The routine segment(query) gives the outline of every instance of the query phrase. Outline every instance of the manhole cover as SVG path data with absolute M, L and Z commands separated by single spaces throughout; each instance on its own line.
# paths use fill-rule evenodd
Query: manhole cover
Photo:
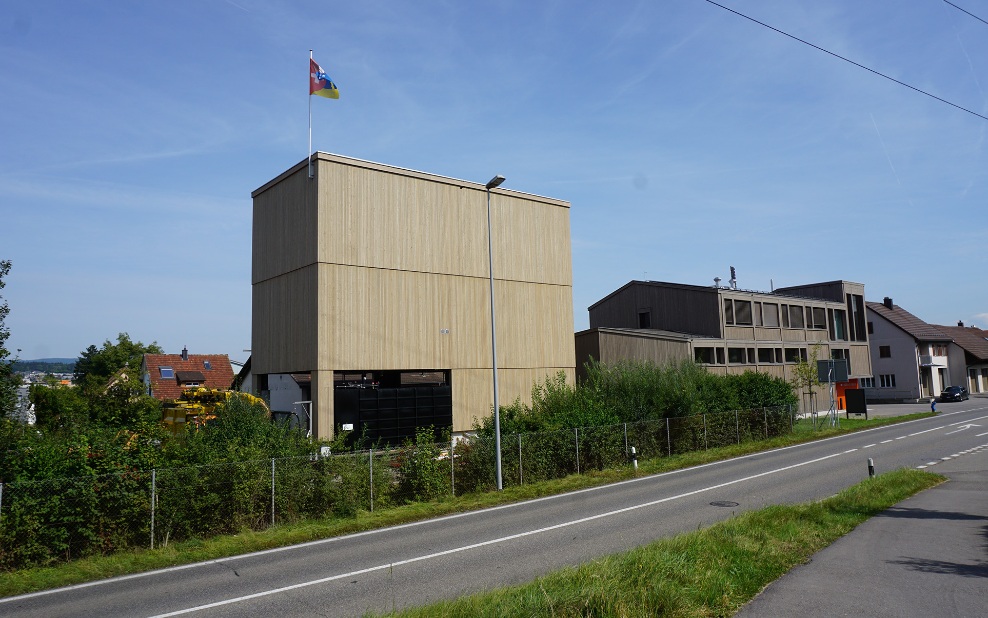
M 735 507 L 739 506 L 739 503 L 731 501 L 715 501 L 710 503 L 710 505 L 718 507 Z

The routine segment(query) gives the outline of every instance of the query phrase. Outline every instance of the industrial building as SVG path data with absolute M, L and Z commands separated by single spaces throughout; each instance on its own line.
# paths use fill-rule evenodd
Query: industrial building
M 846 359 L 849 381 L 836 383 L 837 406 L 842 407 L 844 389 L 858 388 L 860 379 L 872 376 L 865 310 L 864 285 L 846 281 L 836 281 L 782 288 L 767 292 L 738 289 L 733 281 L 725 287 L 718 280 L 711 286 L 651 281 L 632 281 L 589 307 L 591 328 L 576 334 L 576 354 L 581 374 L 585 363 L 591 359 L 607 364 L 628 360 L 650 361 L 659 364 L 685 359 L 695 359 L 713 373 L 730 374 L 757 371 L 792 381 L 794 367 L 801 361 L 811 360 L 815 348 L 818 359 Z
M 571 382 L 575 372 L 572 302 L 572 269 L 568 202 L 462 180 L 319 152 L 303 161 L 253 191 L 252 309 L 252 390 L 271 401 L 272 384 L 300 384 L 296 411 L 272 410 L 299 415 L 317 438 L 329 438 L 339 427 L 392 441 L 415 434 L 415 427 L 430 426 L 462 432 L 493 411 L 492 334 L 488 229 L 493 266 L 497 361 L 500 402 L 529 401 L 532 385 L 562 371 Z

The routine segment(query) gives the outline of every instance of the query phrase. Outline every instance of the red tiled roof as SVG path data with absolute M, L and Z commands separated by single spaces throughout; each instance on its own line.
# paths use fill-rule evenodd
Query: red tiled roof
M 988 331 L 983 330 L 975 327 L 953 326 L 945 326 L 937 325 L 935 326 L 949 336 L 953 338 L 954 342 L 967 352 L 981 361 L 988 361 Z
M 951 342 L 951 337 L 933 326 L 925 322 L 897 305 L 890 309 L 882 303 L 874 302 L 866 302 L 867 309 L 881 316 L 911 336 L 917 341 L 938 341 Z
M 151 386 L 151 395 L 160 400 L 180 398 L 183 388 L 177 378 L 181 375 L 194 372 L 202 375 L 205 379 L 201 386 L 218 389 L 229 389 L 234 379 L 234 373 L 227 354 L 188 354 L 188 360 L 183 360 L 182 354 L 144 354 L 143 371 L 149 378 Z M 172 378 L 162 378 L 160 367 L 170 367 L 172 371 Z M 206 361 L 210 364 L 210 369 L 206 369 Z

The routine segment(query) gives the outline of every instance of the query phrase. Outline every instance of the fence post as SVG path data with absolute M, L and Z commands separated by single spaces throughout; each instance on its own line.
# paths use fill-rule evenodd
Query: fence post
M 576 455 L 576 470 L 577 474 L 580 474 L 580 470 L 579 447 L 579 441 L 578 428 L 574 428 L 575 433 Z
M 670 424 L 669 417 L 666 417 L 666 425 L 667 441 L 667 445 L 668 455 L 671 456 L 671 443 Z
M 787 404 L 787 412 L 790 419 L 790 433 L 794 433 L 794 420 L 792 412 L 792 407 L 790 403 L 788 406 Z
M 739 411 L 735 410 L 736 425 L 736 429 L 737 443 L 739 444 L 741 443 L 740 436 L 739 421 L 738 412 Z
M 765 432 L 765 438 L 768 439 L 769 435 L 768 423 L 767 416 L 767 408 L 763 407 L 764 422 Z
M 150 548 L 154 550 L 154 538 L 155 518 L 156 496 L 156 469 L 152 469 L 151 490 L 151 511 L 150 534 Z
M 523 486 L 523 477 L 522 454 L 522 437 L 521 433 L 517 433 L 518 441 L 519 465 L 519 484 Z
M 373 448 L 369 448 L 369 484 L 370 506 L 370 512 L 373 512 L 374 497 L 373 494 Z
M 628 440 L 627 427 L 627 423 L 624 423 L 623 426 L 624 439 L 625 453 L 627 456 L 628 452 Z
M 2 523 L 2 516 L 3 496 L 3 484 L 4 483 L 0 482 L 0 523 Z
M 274 526 L 275 524 L 275 477 L 276 465 L 275 460 L 276 459 L 272 458 L 271 463 L 271 525 Z
M 450 457 L 451 465 L 451 496 L 455 498 L 455 437 L 451 437 Z
M 702 415 L 703 419 L 704 441 L 705 446 L 705 450 L 709 450 L 708 443 L 707 434 L 706 417 L 705 413 Z

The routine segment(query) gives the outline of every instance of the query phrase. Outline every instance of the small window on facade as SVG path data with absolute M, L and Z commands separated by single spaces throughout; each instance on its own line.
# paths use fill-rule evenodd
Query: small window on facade
M 770 363 L 775 363 L 775 350 L 772 348 L 759 348 L 757 353 L 758 355 L 758 362 L 767 364 Z
M 746 361 L 745 351 L 746 352 L 745 348 L 740 348 L 728 347 L 728 362 L 731 364 L 744 364 Z
M 804 328 L 804 313 L 802 307 L 790 305 L 789 317 L 790 327 L 798 329 Z
M 797 363 L 805 359 L 805 350 L 797 348 L 785 348 L 785 363 Z
M 879 377 L 880 381 L 879 383 L 881 388 L 895 388 L 895 374 L 881 374 Z
M 774 303 L 764 303 L 762 314 L 764 327 L 779 327 L 779 318 L 778 305 Z
M 174 378 L 174 372 L 172 367 L 168 366 L 159 366 L 160 377 L 168 379 Z
M 714 364 L 715 360 L 714 348 L 708 347 L 699 347 L 695 349 L 695 361 L 702 364 Z
M 891 353 L 890 346 L 879 346 L 879 354 L 880 358 L 891 358 Z
M 846 325 L 846 310 L 834 310 L 834 340 L 847 341 L 848 335 Z
M 782 326 L 786 328 L 790 328 L 789 311 L 789 306 L 784 303 L 781 307 Z
M 733 303 L 732 299 L 725 298 L 724 301 L 725 323 L 728 325 L 733 325 L 735 324 Z
M 725 353 L 723 347 L 718 347 L 715 349 L 716 353 L 717 364 L 721 365 L 725 364 Z
M 753 322 L 752 317 L 752 301 L 734 300 L 735 323 L 738 325 L 746 325 L 750 326 Z
M 651 328 L 650 314 L 650 310 L 639 310 L 638 317 L 638 327 L 642 329 L 647 329 Z
M 753 305 L 753 320 L 755 326 L 762 326 L 762 303 L 756 301 Z
M 211 370 L 211 361 L 207 360 L 205 360 L 203 361 L 204 369 L 207 370 Z
M 859 383 L 860 387 L 865 388 L 874 388 L 875 383 L 872 377 L 866 378 L 860 378 Z
M 827 329 L 827 317 L 826 308 L 820 307 L 813 307 L 812 310 L 813 324 L 813 328 L 818 329 Z

